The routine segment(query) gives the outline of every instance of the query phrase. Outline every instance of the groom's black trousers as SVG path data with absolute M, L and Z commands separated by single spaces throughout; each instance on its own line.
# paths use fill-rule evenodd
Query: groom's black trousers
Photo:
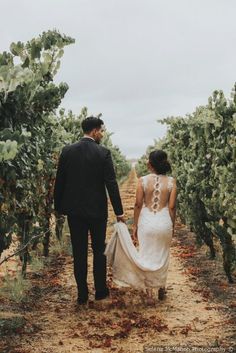
M 71 237 L 72 246 L 74 261 L 74 273 L 78 289 L 79 297 L 85 297 L 88 295 L 87 276 L 87 268 L 88 246 L 88 233 L 90 233 L 93 252 L 93 272 L 95 288 L 96 291 L 104 291 L 106 288 L 106 258 L 104 254 L 107 220 L 99 220 L 82 218 L 76 215 L 68 215 L 68 221 Z

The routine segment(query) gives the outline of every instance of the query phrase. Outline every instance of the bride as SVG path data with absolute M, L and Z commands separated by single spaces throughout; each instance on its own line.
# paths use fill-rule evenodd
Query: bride
M 158 295 L 159 300 L 163 300 L 165 296 L 165 288 L 169 263 L 171 239 L 174 231 L 176 208 L 176 183 L 175 178 L 165 175 L 172 170 L 167 158 L 167 154 L 161 150 L 154 150 L 149 156 L 148 167 L 151 173 L 141 177 L 138 181 L 134 211 L 133 241 L 139 243 L 139 249 L 137 250 L 133 243 L 127 227 L 124 223 L 120 222 L 115 225 L 115 232 L 107 245 L 105 253 L 108 259 L 108 263 L 112 265 L 113 279 L 117 284 L 124 286 L 130 286 L 145 290 L 147 294 L 149 303 Z

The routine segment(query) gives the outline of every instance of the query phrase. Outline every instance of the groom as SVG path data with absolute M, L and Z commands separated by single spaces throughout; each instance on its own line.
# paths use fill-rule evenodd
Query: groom
M 109 290 L 106 285 L 106 258 L 104 254 L 107 220 L 108 212 L 106 188 L 118 221 L 124 221 L 123 214 L 123 210 L 121 200 L 110 151 L 99 144 L 104 134 L 104 124 L 101 119 L 94 117 L 89 117 L 82 121 L 82 128 L 85 136 L 78 142 L 64 147 L 60 156 L 57 172 L 54 191 L 54 203 L 55 209 L 58 213 L 67 215 L 71 238 L 74 261 L 74 273 L 78 289 L 78 304 L 85 304 L 88 299 L 87 272 L 88 232 L 90 232 L 93 252 L 93 270 L 95 289 L 95 299 L 97 300 L 106 298 L 109 294 Z

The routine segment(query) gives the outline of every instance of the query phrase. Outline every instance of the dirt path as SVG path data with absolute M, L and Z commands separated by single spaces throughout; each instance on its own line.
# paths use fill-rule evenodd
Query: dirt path
M 54 353 L 87 352 L 99 353 L 106 352 L 132 353 L 137 352 L 157 352 L 157 346 L 164 346 L 188 346 L 189 350 L 196 346 L 215 346 L 214 352 L 224 352 L 223 348 L 230 347 L 228 338 L 232 333 L 232 326 L 228 326 L 229 318 L 219 310 L 220 305 L 210 301 L 206 294 L 196 292 L 196 284 L 186 272 L 183 261 L 179 257 L 180 249 L 177 245 L 177 241 L 175 237 L 172 242 L 171 255 L 171 261 L 169 270 L 166 300 L 151 306 L 147 306 L 143 293 L 132 289 L 118 289 L 112 282 L 109 275 L 109 284 L 111 288 L 111 299 L 101 302 L 95 302 L 93 295 L 92 264 L 91 251 L 89 259 L 89 279 L 91 296 L 88 307 L 75 308 L 76 290 L 72 269 L 72 259 L 68 256 L 63 256 L 57 260 L 44 277 L 41 289 L 41 298 L 35 301 L 35 306 L 30 308 L 24 307 L 24 315 L 28 323 L 28 329 L 8 343 L 11 347 L 10 353 Z M 127 218 L 132 218 L 135 194 L 136 178 L 135 172 L 131 172 L 129 179 L 125 181 L 121 188 L 122 198 Z M 112 232 L 113 215 L 109 218 L 108 239 Z M 181 226 L 177 225 L 177 233 Z

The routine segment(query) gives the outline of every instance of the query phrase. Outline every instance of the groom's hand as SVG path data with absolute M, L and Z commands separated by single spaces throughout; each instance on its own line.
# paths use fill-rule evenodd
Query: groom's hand
M 125 220 L 124 215 L 120 215 L 122 216 L 116 216 L 117 220 L 117 222 L 121 222 L 125 223 Z
M 62 214 L 55 210 L 54 209 L 54 214 L 57 219 L 61 217 L 62 215 Z

